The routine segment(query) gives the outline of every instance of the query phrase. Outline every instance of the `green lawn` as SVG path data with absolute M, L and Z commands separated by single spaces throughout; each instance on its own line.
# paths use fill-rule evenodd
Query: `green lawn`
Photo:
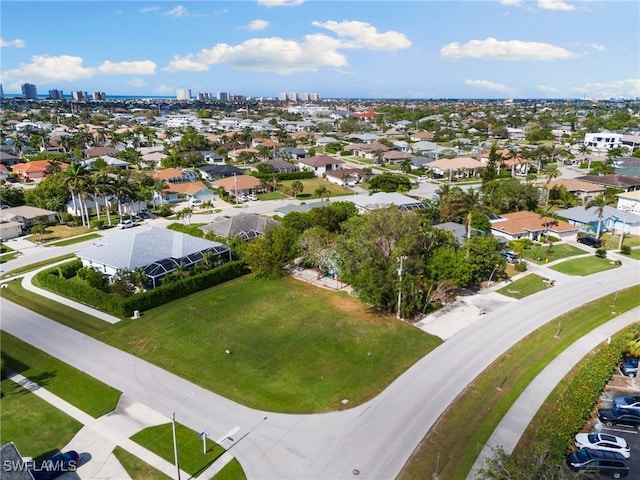
M 584 276 L 618 267 L 616 266 L 611 259 L 601 258 L 595 256 L 593 256 L 570 260 L 563 262 L 551 267 L 553 270 L 570 275 Z
M 74 237 L 64 240 L 48 243 L 44 246 L 50 247 L 48 246 L 66 246 L 86 241 L 102 237 L 96 233 L 92 233 L 90 234 Z
M 636 248 L 631 250 L 631 255 L 630 253 L 629 258 L 634 258 L 632 259 L 640 260 L 640 249 L 638 248 Z
M 212 478 L 215 480 L 245 480 L 246 476 L 239 462 L 234 458 L 217 474 Z
M 337 196 L 352 195 L 353 193 L 349 188 L 337 185 L 320 178 L 314 178 L 312 179 L 307 179 L 299 180 L 304 186 L 303 192 L 297 195 L 296 199 L 303 200 L 317 199 L 319 198 L 314 192 L 318 187 L 323 186 L 327 189 L 327 194 L 324 198 Z M 286 192 L 294 180 L 288 180 L 280 182 L 282 189 Z
M 640 285 L 617 293 L 616 304 L 618 313 L 612 312 L 611 305 L 616 294 L 605 296 L 551 321 L 528 336 L 502 355 L 470 384 L 460 396 L 447 409 L 420 444 L 400 474 L 397 480 L 422 480 L 431 477 L 439 464 L 439 479 L 464 480 L 481 450 L 505 414 L 533 379 L 555 358 L 570 345 L 587 333 L 618 315 L 640 304 Z
M 11 370 L 21 374 L 94 417 L 99 417 L 113 410 L 117 405 L 121 392 L 70 366 L 33 347 L 5 332 L 0 330 L 0 342 L 2 354 Z
M 620 235 L 613 235 L 609 233 L 605 233 L 600 237 L 603 243 L 603 247 L 609 249 L 617 251 L 620 244 Z M 623 242 L 623 246 L 637 247 L 640 246 L 640 236 L 636 235 L 625 235 Z
M 194 477 L 201 473 L 225 451 L 222 447 L 207 439 L 207 452 L 203 454 L 203 443 L 199 433 L 177 423 L 176 431 L 180 468 Z M 175 462 L 173 443 L 172 425 L 169 423 L 147 428 L 133 435 L 131 439 L 171 463 Z
M 75 254 L 67 254 L 61 256 L 50 259 L 45 261 L 33 263 L 18 269 L 11 270 L 10 272 L 0 275 L 0 279 L 2 279 L 19 275 L 29 272 L 44 266 L 48 265 L 67 259 L 75 257 Z
M 587 253 L 583 250 L 575 246 L 563 243 L 553 244 L 550 250 L 548 245 L 535 245 L 528 249 L 524 250 L 524 258 L 538 264 L 550 262 L 557 260 Z
M 442 341 L 388 315 L 381 315 L 371 311 L 345 293 L 325 290 L 288 277 L 275 280 L 264 280 L 247 276 L 146 312 L 137 320 L 128 320 L 111 325 L 25 291 L 15 281 L 0 292 L 9 299 L 33 309 L 55 320 L 138 356 L 235 401 L 255 408 L 292 413 L 320 412 L 350 407 L 371 399 L 409 367 Z M 224 354 L 226 349 L 233 350 L 233 355 Z
M 167 476 L 150 465 L 141 460 L 137 457 L 120 447 L 116 446 L 113 452 L 114 455 L 132 479 L 139 480 L 172 480 L 172 477 Z
M 544 280 L 546 279 L 535 274 L 529 274 L 521 278 L 508 284 L 497 291 L 499 293 L 513 298 L 520 299 L 550 287 L 548 285 Z
M 288 196 L 283 193 L 275 191 L 276 192 L 269 192 L 261 193 L 257 195 L 260 201 L 261 200 L 265 201 L 272 200 L 280 200 L 288 198 Z
M 37 461 L 43 460 L 64 447 L 82 427 L 80 423 L 30 392 L 8 379 L 4 379 L 0 384 L 3 396 L 0 405 L 0 419 L 2 443 L 14 442 L 23 456 L 32 457 Z

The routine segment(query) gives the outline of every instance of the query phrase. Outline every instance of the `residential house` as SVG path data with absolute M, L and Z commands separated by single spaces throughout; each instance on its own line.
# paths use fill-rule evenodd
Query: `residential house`
M 487 235 L 487 232 L 472 227 L 469 233 L 467 226 L 454 222 L 444 222 L 446 223 L 434 224 L 433 227 L 451 232 L 456 239 L 458 244 L 462 245 L 468 237 L 470 232 L 471 237 L 482 236 Z
M 589 133 L 585 134 L 584 145 L 592 150 L 604 152 L 614 148 L 617 148 L 621 146 L 622 134 L 609 132 L 601 132 L 599 133 Z
M 153 191 L 153 203 L 170 204 L 195 199 L 205 202 L 212 201 L 215 196 L 215 192 L 206 186 L 199 178 L 197 172 L 190 170 L 183 170 L 175 168 L 167 168 L 153 173 L 152 178 L 157 181 L 162 180 L 167 184 L 164 189 Z
M 640 158 L 636 157 L 620 157 L 613 159 L 614 169 L 614 173 L 616 174 L 640 178 Z
M 395 150 L 389 150 L 382 155 L 383 162 L 394 163 L 399 163 L 407 159 L 411 159 L 412 155 L 408 153 Z
M 226 159 L 224 156 L 218 153 L 206 150 L 208 151 L 199 151 L 203 159 L 207 164 L 217 165 L 225 163 Z
M 118 149 L 113 147 L 105 146 L 100 146 L 96 147 L 91 147 L 86 149 L 85 153 L 88 158 L 92 158 L 106 156 L 114 156 L 118 153 Z
M 236 237 L 242 240 L 249 241 L 264 235 L 267 229 L 280 225 L 280 222 L 270 218 L 251 213 L 240 212 L 239 214 L 229 217 L 218 217 L 212 222 L 199 228 L 206 232 L 212 232 L 219 237 L 226 238 Z
M 289 162 L 285 160 L 279 159 L 268 159 L 261 163 L 266 165 L 270 165 L 273 169 L 273 173 L 288 173 L 300 171 L 300 169 L 298 165 Z M 299 158 L 305 158 L 304 157 Z
M 12 166 L 12 172 L 16 174 L 18 178 L 26 182 L 35 181 L 33 182 L 38 182 L 44 179 L 47 175 L 46 171 L 50 164 L 50 160 L 34 160 L 26 163 L 19 163 Z M 68 168 L 69 164 L 61 162 L 58 164 L 62 170 Z
M 618 199 L 617 208 L 619 210 L 632 212 L 640 215 L 640 190 L 634 190 L 636 191 L 622 193 L 615 195 Z
M 566 219 L 570 224 L 579 226 L 581 231 L 595 234 L 598 230 L 598 224 L 600 221 L 600 232 L 608 231 L 614 233 L 623 231 L 627 234 L 640 235 L 640 214 L 625 210 L 617 209 L 609 206 L 605 206 L 602 213 L 602 218 L 600 218 L 596 207 L 573 207 L 569 209 L 556 211 L 556 215 Z
M 443 177 L 448 176 L 449 180 L 453 178 L 459 179 L 464 178 L 475 177 L 479 170 L 485 167 L 483 163 L 471 157 L 458 157 L 456 158 L 445 158 L 428 163 L 425 167 L 433 172 L 434 176 Z
M 511 170 L 511 176 L 526 176 L 529 172 L 531 168 L 530 162 L 518 154 L 515 154 L 509 150 L 506 149 L 502 150 L 497 150 L 496 153 L 498 159 L 496 167 L 499 173 L 505 169 Z M 485 165 L 488 163 L 490 154 L 489 152 L 481 153 L 479 160 Z
M 292 159 L 296 159 L 305 158 L 307 154 L 306 150 L 296 147 L 287 146 L 280 149 L 280 153 L 286 158 Z
M 324 136 L 326 137 L 322 137 L 315 140 L 315 145 L 321 147 L 325 147 L 329 145 L 335 144 L 340 145 L 341 141 L 335 138 L 331 137 L 328 137 Z
M 0 240 L 4 241 L 21 236 L 23 234 L 22 225 L 20 222 L 9 220 L 5 220 L 4 218 L 0 218 Z
M 336 170 L 330 171 L 326 173 L 326 180 L 332 183 L 342 186 L 354 186 L 362 181 L 367 175 L 363 169 L 357 168 L 343 168 Z
M 616 174 L 609 174 L 605 175 L 587 175 L 576 177 L 576 179 L 591 183 L 606 188 L 611 188 L 611 187 L 629 192 L 640 190 L 640 178 Z
M 211 182 L 212 187 L 223 188 L 231 197 L 238 197 L 249 194 L 255 194 L 265 188 L 261 180 L 250 175 L 234 175 L 233 177 L 229 177 Z
M 497 218 L 490 220 L 491 226 L 491 231 L 494 236 L 508 240 L 512 240 L 522 238 L 527 238 L 533 241 L 537 241 L 540 237 L 548 232 L 549 234 L 562 239 L 572 239 L 576 237 L 579 230 L 579 227 L 564 221 L 544 216 L 534 212 L 526 211 L 521 211 L 499 215 Z
M 9 176 L 10 172 L 11 173 L 7 167 L 3 164 L 0 164 L 0 180 L 6 181 Z
M 215 264 L 219 265 L 231 261 L 231 253 L 228 247 L 220 243 L 207 240 L 190 235 L 163 228 L 150 228 L 145 230 L 137 229 L 128 229 L 103 238 L 92 246 L 77 252 L 76 256 L 82 261 L 83 266 L 92 268 L 111 277 L 115 276 L 118 270 L 125 269 L 131 271 L 141 267 L 149 278 L 151 287 L 160 286 L 163 277 L 182 267 L 190 267 L 202 261 L 205 255 L 210 251 L 215 257 Z
M 94 169 L 94 166 L 97 159 L 101 159 L 104 160 L 108 167 L 114 168 L 118 168 L 123 170 L 129 168 L 130 164 L 129 162 L 107 155 L 102 155 L 102 156 L 90 158 L 79 163 L 85 165 L 89 169 Z
M 226 165 L 205 165 L 197 168 L 201 175 L 205 180 L 209 182 L 217 180 L 235 175 L 243 175 L 245 172 L 245 170 L 234 166 L 224 164 Z
M 302 159 L 298 159 L 298 164 L 301 169 L 314 171 L 316 176 L 321 176 L 327 172 L 340 169 L 345 162 L 343 160 L 323 155 L 315 155 L 315 156 Z
M 361 194 L 342 198 L 342 201 L 348 201 L 354 203 L 358 209 L 359 213 L 365 213 L 374 210 L 394 205 L 401 210 L 413 210 L 425 208 L 425 205 L 422 201 L 409 196 L 394 192 L 388 193 L 382 192 L 371 194 Z
M 31 206 L 23 205 L 24 206 L 19 206 L 2 209 L 0 211 L 0 221 L 12 221 L 20 224 L 24 233 L 29 230 L 33 225 L 37 223 L 52 224 L 57 222 L 56 212 L 49 210 Z
M 553 189 L 555 187 L 565 187 L 567 191 L 576 196 L 579 201 L 583 203 L 605 192 L 605 188 L 592 183 L 579 180 L 574 178 L 570 179 L 562 179 L 554 180 L 549 183 L 549 189 Z
M 0 164 L 1 164 L 8 167 L 21 163 L 21 159 L 18 157 L 8 152 L 4 151 L 0 151 Z
M 364 158 L 377 160 L 382 159 L 383 154 L 392 150 L 392 148 L 380 142 L 376 141 L 371 141 L 373 142 L 362 144 L 353 143 L 343 148 L 346 150 L 351 150 L 355 156 Z

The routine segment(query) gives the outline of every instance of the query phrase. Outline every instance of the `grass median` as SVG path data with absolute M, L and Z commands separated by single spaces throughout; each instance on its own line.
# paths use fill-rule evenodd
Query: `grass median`
M 420 444 L 399 476 L 398 480 L 429 479 L 436 471 L 442 479 L 465 480 L 478 455 L 498 424 L 530 382 L 556 357 L 571 344 L 592 330 L 618 315 L 640 304 L 640 285 L 629 289 L 601 298 L 563 315 L 545 325 L 528 336 L 502 355 L 480 375 L 476 378 L 444 413 Z M 615 299 L 617 313 L 610 311 Z

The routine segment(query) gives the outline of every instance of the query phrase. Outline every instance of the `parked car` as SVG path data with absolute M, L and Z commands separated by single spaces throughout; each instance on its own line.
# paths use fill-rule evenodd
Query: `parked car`
M 198 207 L 203 205 L 203 201 L 199 199 L 191 199 L 189 203 L 190 203 L 190 206 L 198 206 Z
M 640 412 L 640 395 L 631 395 L 625 396 L 615 397 L 613 401 L 613 406 L 618 408 L 625 409 L 629 409 L 634 410 Z
M 505 258 L 508 263 L 513 264 L 517 262 L 517 256 L 515 252 L 503 250 L 500 254 L 503 258 Z
M 131 219 L 125 219 L 127 220 L 123 220 L 119 223 L 117 225 L 118 228 L 123 229 L 134 227 L 137 224 Z
M 247 202 L 248 200 L 247 196 L 246 196 L 242 194 L 238 196 L 237 199 L 242 202 Z
M 633 411 L 633 410 L 617 408 L 613 408 L 611 409 L 600 409 L 597 414 L 598 417 L 601 422 L 608 426 L 623 426 L 632 427 L 640 431 L 640 412 Z
M 137 216 L 143 219 L 147 219 L 150 218 L 150 214 L 145 210 L 138 212 Z
M 620 370 L 622 374 L 629 377 L 633 377 L 637 375 L 638 365 L 639 361 L 638 358 L 632 357 L 626 357 L 623 361 L 620 366 Z
M 38 467 L 31 470 L 34 480 L 50 480 L 59 476 L 66 472 L 75 471 L 80 462 L 80 456 L 76 451 L 72 450 L 63 453 L 58 453 L 46 460 Z
M 258 199 L 258 197 L 254 194 L 249 194 L 245 197 L 249 200 L 252 201 L 257 201 Z
M 624 457 L 628 459 L 630 456 L 630 448 L 626 440 L 622 437 L 617 436 L 604 433 L 578 433 L 575 437 L 575 444 L 578 449 L 587 448 L 598 450 L 611 451 L 620 453 Z
M 601 240 L 594 237 L 586 236 L 582 237 L 578 237 L 577 242 L 588 246 L 594 248 L 600 248 L 601 246 Z
M 589 471 L 603 475 L 611 476 L 614 478 L 620 478 L 629 475 L 629 467 L 626 459 L 621 454 L 614 452 L 597 450 L 584 448 L 577 451 L 571 452 L 567 457 L 567 463 L 570 469 L 575 472 L 582 471 Z

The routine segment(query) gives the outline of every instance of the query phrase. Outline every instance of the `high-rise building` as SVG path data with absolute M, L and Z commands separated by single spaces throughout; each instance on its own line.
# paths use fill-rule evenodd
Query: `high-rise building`
M 106 96 L 105 92 L 98 91 L 94 91 L 93 94 L 93 101 L 106 101 Z
M 230 96 L 229 92 L 218 92 L 217 97 L 218 100 L 223 101 L 228 101 L 230 97 Z
M 26 83 L 21 86 L 23 97 L 23 98 L 28 99 L 37 99 L 37 92 L 36 85 L 28 83 Z
M 0 84 L 0 99 L 4 99 L 4 96 L 2 84 Z
M 207 92 L 199 92 L 197 96 L 198 100 L 203 101 L 211 100 L 212 98 L 212 94 Z
M 88 95 L 86 91 L 73 91 L 72 94 L 72 99 L 75 101 L 88 101 Z
M 176 99 L 179 100 L 191 100 L 191 89 L 185 88 L 181 88 L 183 89 L 177 89 L 176 92 Z
M 54 89 L 50 90 L 49 91 L 49 98 L 53 100 L 62 100 L 64 99 L 64 95 L 62 90 Z

